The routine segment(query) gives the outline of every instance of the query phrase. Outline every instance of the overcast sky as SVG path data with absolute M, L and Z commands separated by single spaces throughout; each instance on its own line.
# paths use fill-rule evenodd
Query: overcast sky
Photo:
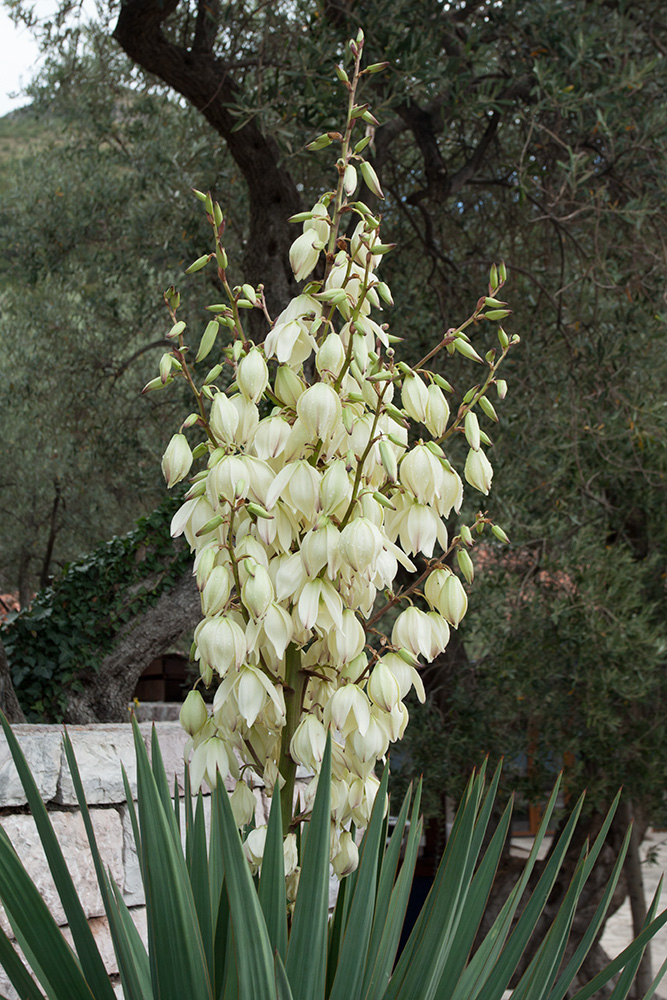
M 0 117 L 28 102 L 24 95 L 13 99 L 8 94 L 21 90 L 21 85 L 29 83 L 36 67 L 39 53 L 37 44 L 29 31 L 23 26 L 17 28 L 8 16 L 4 7 L 0 6 Z

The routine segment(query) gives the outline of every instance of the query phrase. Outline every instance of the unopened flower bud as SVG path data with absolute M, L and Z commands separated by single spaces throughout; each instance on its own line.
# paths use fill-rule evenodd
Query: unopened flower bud
M 467 525 L 462 525 L 460 529 L 460 537 L 463 542 L 467 547 L 471 547 L 473 544 L 473 540 L 472 535 L 470 529 Z
M 268 371 L 266 363 L 260 351 L 256 348 L 252 348 L 246 356 L 240 361 L 237 371 L 237 382 L 240 390 L 244 397 L 255 404 L 261 399 L 268 382 Z
M 359 862 L 359 855 L 357 846 L 348 830 L 343 830 L 340 836 L 340 850 L 332 860 L 332 866 L 336 875 L 340 879 L 357 869 Z
M 505 543 L 505 544 L 509 544 L 509 539 L 507 535 L 503 529 L 498 525 L 494 524 L 491 529 L 494 536 L 499 540 Z
M 480 430 L 477 416 L 471 409 L 466 413 L 465 420 L 465 433 L 466 439 L 471 448 L 478 452 L 480 445 Z
M 345 193 L 348 198 L 353 195 L 357 187 L 358 182 L 357 177 L 357 172 L 355 166 L 349 162 L 345 169 L 343 185 Z
M 199 691 L 195 689 L 189 692 L 180 710 L 179 718 L 181 726 L 190 736 L 194 736 L 203 728 L 207 721 L 208 715 L 206 705 Z
M 202 592 L 202 608 L 205 616 L 212 617 L 221 612 L 227 603 L 231 592 L 231 575 L 227 566 L 217 565 L 212 568 Z
M 341 418 L 341 404 L 339 396 L 332 387 L 322 381 L 313 385 L 302 394 L 297 402 L 297 414 L 312 436 L 325 440 L 331 436 Z
M 440 593 L 438 604 L 438 609 L 443 616 L 454 628 L 458 628 L 460 622 L 466 613 L 468 605 L 468 599 L 460 580 L 455 574 L 450 573 L 445 580 Z
M 236 784 L 233 792 L 230 797 L 230 802 L 237 827 L 242 828 L 251 823 L 254 816 L 257 802 L 252 791 L 244 780 L 239 780 Z
M 286 405 L 295 409 L 298 399 L 305 389 L 304 383 L 289 366 L 283 364 L 278 367 L 275 379 L 274 387 L 276 396 Z
M 192 465 L 193 456 L 186 438 L 184 434 L 177 434 L 172 436 L 162 459 L 162 470 L 169 489 L 186 477 Z
M 316 360 L 316 366 L 319 373 L 322 374 L 328 372 L 337 377 L 345 361 L 345 352 L 342 341 L 339 335 L 335 333 L 330 333 L 325 339 L 318 352 Z
M 318 232 L 313 228 L 307 228 L 294 242 L 290 247 L 289 256 L 291 266 L 297 281 L 301 281 L 311 273 L 316 265 L 320 254 L 321 244 Z
M 474 567 L 469 554 L 466 549 L 459 549 L 457 553 L 457 559 L 459 567 L 465 578 L 468 583 L 472 585 L 474 578 Z
M 487 396 L 482 396 L 479 400 L 479 404 L 484 413 L 491 419 L 498 423 L 498 418 L 497 414 L 493 405 L 490 401 Z
M 260 564 L 255 564 L 253 575 L 249 575 L 242 587 L 241 597 L 244 605 L 255 619 L 259 619 L 264 615 L 275 596 L 273 585 L 267 569 Z
M 431 434 L 435 437 L 441 437 L 445 432 L 449 415 L 449 407 L 441 389 L 437 386 L 432 384 L 428 388 L 428 397 L 426 402 L 424 423 Z
M 493 469 L 490 462 L 482 449 L 476 451 L 471 448 L 467 456 L 464 472 L 467 482 L 485 495 L 489 494 L 493 475 Z
M 403 382 L 401 393 L 402 406 L 411 418 L 422 423 L 426 421 L 426 409 L 428 402 L 428 390 L 425 384 L 419 375 L 411 374 L 406 376 Z
M 389 480 L 393 483 L 397 482 L 398 476 L 398 472 L 397 461 L 395 453 L 387 441 L 382 440 L 379 445 L 379 450 L 381 462 Z
M 454 341 L 452 345 L 454 349 L 470 360 L 473 360 L 479 363 L 483 363 L 483 360 L 468 341 L 463 339 L 462 337 L 457 337 Z
M 373 194 L 382 199 L 384 198 L 378 177 L 374 169 L 368 161 L 362 160 L 360 166 L 362 176 L 366 185 Z

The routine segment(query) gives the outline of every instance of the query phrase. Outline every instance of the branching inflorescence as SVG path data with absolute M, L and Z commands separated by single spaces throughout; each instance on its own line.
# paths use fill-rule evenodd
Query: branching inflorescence
M 383 197 L 376 173 L 362 155 L 371 133 L 353 143 L 354 128 L 377 124 L 366 104 L 355 103 L 359 81 L 385 64 L 360 69 L 364 35 L 349 43 L 354 70 L 336 69 L 349 98 L 345 131 L 322 134 L 309 148 L 340 144 L 337 187 L 323 195 L 312 209 L 291 219 L 304 226 L 289 255 L 296 280 L 312 279 L 272 323 L 261 286 L 229 286 L 222 211 L 209 194 L 199 193 L 215 235 L 215 251 L 199 258 L 187 271 L 198 271 L 214 259 L 228 301 L 208 307 L 212 314 L 194 360 L 200 362 L 211 352 L 222 329 L 232 340 L 198 388 L 184 339 L 186 325 L 176 319 L 180 295 L 172 288 L 166 294 L 175 348 L 162 359 L 159 376 L 145 388 L 155 390 L 181 376 L 191 384 L 198 405 L 166 448 L 162 465 L 169 487 L 189 476 L 194 458 L 207 457 L 172 524 L 173 535 L 184 533 L 193 551 L 204 616 L 195 633 L 195 654 L 205 686 L 218 681 L 211 714 L 197 689 L 188 695 L 180 717 L 190 739 L 192 785 L 215 784 L 215 770 L 240 778 L 231 799 L 240 828 L 250 822 L 254 810 L 253 779 L 260 778 L 269 792 L 280 779 L 286 834 L 286 872 L 296 884 L 298 873 L 293 831 L 312 803 L 329 727 L 333 733 L 331 862 L 340 877 L 355 869 L 358 858 L 352 828 L 366 827 L 378 785 L 374 767 L 404 732 L 409 716 L 403 700 L 412 688 L 425 700 L 419 665 L 440 655 L 466 612 L 467 596 L 460 578 L 447 564 L 456 552 L 460 573 L 471 584 L 474 570 L 468 550 L 486 525 L 504 542 L 507 536 L 482 513 L 450 540 L 445 521 L 462 505 L 463 482 L 447 456 L 447 441 L 464 434 L 469 447 L 463 476 L 474 489 L 488 495 L 493 471 L 483 447 L 491 442 L 479 425 L 478 412 L 498 420 L 487 394 L 493 386 L 502 399 L 507 387 L 496 371 L 517 338 L 498 328 L 499 347 L 480 357 L 465 330 L 507 317 L 506 303 L 497 298 L 506 278 L 504 265 L 492 266 L 488 292 L 461 326 L 450 329 L 414 368 L 395 360 L 394 338 L 377 316 L 393 298 L 376 273 L 391 245 L 381 243 L 379 218 L 355 197 L 360 175 L 374 196 Z M 427 366 L 442 349 L 486 366 L 486 376 L 468 391 L 454 416 L 446 400 L 453 387 Z M 243 328 L 243 311 L 262 310 L 269 328 L 264 343 L 252 343 Z M 295 772 L 299 763 L 315 774 L 305 800 L 292 813 Z M 427 567 L 402 593 L 393 591 L 399 565 L 415 575 L 417 554 Z M 253 865 L 261 865 L 263 834 L 261 827 L 246 838 L 246 854 Z M 376 623 L 388 609 L 397 609 L 391 635 L 371 644 Z M 191 451 L 183 430 L 197 425 L 207 437 Z M 215 383 L 231 365 L 235 379 L 224 391 Z M 409 444 L 409 429 L 424 435 Z

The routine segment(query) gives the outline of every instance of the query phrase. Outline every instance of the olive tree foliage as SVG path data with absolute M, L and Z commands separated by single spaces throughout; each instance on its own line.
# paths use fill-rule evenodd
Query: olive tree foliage
M 183 103 L 167 100 L 157 88 L 131 88 L 133 68 L 114 43 L 91 30 L 80 53 L 48 67 L 35 86 L 33 107 L 19 115 L 35 118 L 33 143 L 14 143 L 13 156 L 0 164 L 2 181 L 0 283 L 2 289 L 0 387 L 3 422 L 0 477 L 0 578 L 3 589 L 20 591 L 21 605 L 64 564 L 113 534 L 126 531 L 136 517 L 157 504 L 163 495 L 159 466 L 165 425 L 177 404 L 175 400 L 140 398 L 140 391 L 165 345 L 163 289 L 178 276 L 199 237 L 198 222 L 182 214 L 176 227 L 173 204 L 190 204 L 189 187 L 203 178 L 211 185 L 225 175 L 225 151 L 212 145 L 198 116 Z M 214 155 L 207 165 L 201 157 L 213 149 Z

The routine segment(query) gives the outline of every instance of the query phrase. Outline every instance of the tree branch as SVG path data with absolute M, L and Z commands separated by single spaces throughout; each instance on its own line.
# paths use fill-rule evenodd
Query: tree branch
M 232 112 L 242 95 L 239 86 L 232 78 L 228 64 L 213 53 L 213 43 L 219 20 L 218 4 L 200 4 L 194 45 L 203 47 L 190 50 L 169 40 L 163 29 L 165 20 L 178 9 L 178 0 L 123 0 L 113 36 L 127 55 L 143 69 L 157 76 L 195 106 L 226 143 L 247 184 L 250 198 L 250 231 L 244 260 L 245 276 L 249 282 L 266 284 L 270 313 L 278 312 L 297 290 L 287 258 L 293 235 L 284 220 L 301 209 L 300 196 L 288 171 L 280 165 L 281 151 L 275 139 L 261 130 L 257 116 L 238 129 L 239 117 Z

